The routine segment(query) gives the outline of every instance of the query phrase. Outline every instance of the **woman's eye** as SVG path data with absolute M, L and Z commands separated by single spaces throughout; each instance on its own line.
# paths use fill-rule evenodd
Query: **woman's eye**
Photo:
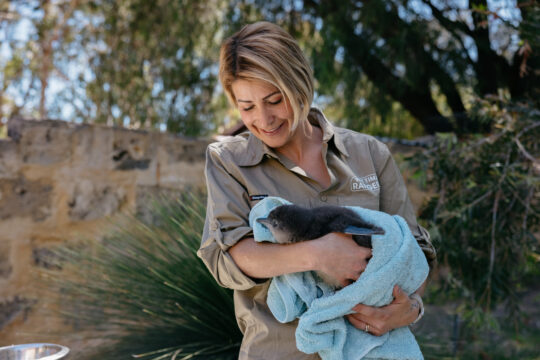
M 280 103 L 281 103 L 283 98 L 279 98 L 278 100 L 271 102 L 273 101 L 267 101 L 268 104 L 272 105 L 276 105 Z M 244 108 L 242 108 L 242 111 L 248 112 L 254 108 L 254 105 L 251 105 L 251 106 Z
M 271 105 L 275 105 L 279 104 L 282 100 L 284 98 L 280 98 L 279 100 L 272 102 L 269 101 L 269 102 Z

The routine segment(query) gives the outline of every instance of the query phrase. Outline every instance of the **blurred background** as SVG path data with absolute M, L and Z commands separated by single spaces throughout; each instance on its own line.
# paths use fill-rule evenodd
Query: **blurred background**
M 0 0 L 0 346 L 23 342 L 54 341 L 74 349 L 78 359 L 97 352 L 99 358 L 161 358 L 234 358 L 239 342 L 229 292 L 218 288 L 205 271 L 197 272 L 201 286 L 195 290 L 188 281 L 202 265 L 192 254 L 199 240 L 204 214 L 204 148 L 219 135 L 235 133 L 240 125 L 239 114 L 229 106 L 217 79 L 220 41 L 248 23 L 263 20 L 275 22 L 292 34 L 310 59 L 316 80 L 315 102 L 336 125 L 375 135 L 388 144 L 401 168 L 421 222 L 430 232 L 440 260 L 426 293 L 427 316 L 414 330 L 427 358 L 540 358 L 540 269 L 539 234 L 540 212 L 540 90 L 540 9 L 536 0 L 368 0 L 364 1 L 134 0 Z M 225 313 L 228 319 L 208 330 L 208 323 Z M 202 312 L 201 303 L 216 305 Z

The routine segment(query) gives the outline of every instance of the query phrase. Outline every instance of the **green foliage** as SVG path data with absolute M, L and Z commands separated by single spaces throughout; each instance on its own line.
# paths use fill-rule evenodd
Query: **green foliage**
M 260 20 L 275 21 L 296 37 L 310 59 L 317 79 L 317 106 L 327 106 L 341 124 L 361 131 L 390 136 L 413 137 L 425 132 L 455 131 L 465 133 L 485 130 L 468 113 L 470 102 L 463 89 L 481 97 L 490 94 L 508 93 L 513 99 L 538 99 L 538 69 L 539 61 L 537 26 L 540 12 L 534 2 L 524 1 L 500 3 L 493 0 L 458 2 L 391 0 L 323 2 L 310 1 L 215 0 L 209 1 L 79 0 L 49 1 L 30 0 L 0 5 L 0 36 L 4 50 L 0 54 L 0 103 L 5 121 L 10 115 L 39 116 L 133 127 L 155 127 L 189 135 L 207 134 L 230 121 L 216 77 L 219 43 L 244 24 Z
M 237 357 L 241 336 L 234 315 L 232 293 L 218 285 L 196 254 L 200 241 L 204 220 L 205 207 L 201 196 L 186 194 L 176 201 L 162 200 L 149 209 L 153 215 L 152 225 L 131 216 L 115 226 L 115 230 L 107 235 L 101 243 L 89 243 L 62 249 L 58 252 L 61 260 L 59 264 L 63 269 L 61 273 L 50 270 L 43 274 L 51 296 L 59 301 L 63 316 L 74 324 L 78 333 L 85 332 L 87 340 L 93 338 L 100 340 L 109 339 L 113 343 L 104 343 L 96 349 L 77 354 L 77 358 L 122 359 L 187 359 L 191 358 L 232 359 Z M 62 294 L 57 299 L 53 294 Z
M 437 293 L 447 300 L 453 298 L 462 300 L 461 313 L 474 325 L 484 324 L 496 328 L 489 314 L 485 315 L 484 310 L 492 310 L 496 305 L 504 303 L 508 314 L 517 319 L 520 301 L 518 292 L 538 279 L 538 272 L 540 245 L 537 238 L 540 221 L 540 150 L 538 140 L 540 136 L 540 112 L 530 103 L 512 103 L 499 98 L 490 98 L 486 100 L 478 100 L 471 114 L 480 121 L 493 121 L 496 129 L 488 136 L 473 135 L 460 139 L 453 134 L 440 134 L 435 143 L 430 149 L 414 157 L 411 162 L 419 171 L 427 176 L 427 182 L 436 193 L 422 210 L 421 217 L 428 225 L 439 256 L 441 280 Z
M 123 124 L 127 121 L 132 126 L 149 126 L 165 122 L 168 131 L 188 135 L 198 135 L 206 133 L 214 126 L 212 114 L 215 106 L 213 100 L 216 83 L 216 61 L 219 44 L 218 33 L 220 25 L 219 9 L 223 6 L 223 2 L 217 0 L 203 3 L 190 1 L 188 5 L 181 1 L 144 1 L 138 0 L 120 1 L 95 0 L 80 9 L 94 22 L 89 23 L 83 33 L 88 43 L 99 44 L 99 50 L 90 54 L 89 62 L 92 70 L 97 76 L 87 84 L 87 96 L 96 106 L 95 121 Z
M 214 114 L 222 110 L 222 104 L 216 99 L 217 65 L 224 1 L 216 0 L 203 2 L 187 1 L 91 0 L 87 1 L 69 0 L 60 2 L 31 0 L 27 2 L 13 2 L 6 6 L 5 13 L 0 10 L 0 35 L 3 47 L 0 53 L 0 109 L 6 118 L 14 115 L 50 117 L 86 122 L 98 122 L 134 128 L 148 128 L 155 127 L 192 136 L 206 134 L 217 126 Z M 35 114 L 39 104 L 39 115 Z
M 333 104 L 349 126 L 365 131 L 403 133 L 407 136 L 417 136 L 414 119 L 429 133 L 454 131 L 460 133 L 484 131 L 492 124 L 478 124 L 475 117 L 469 117 L 470 97 L 461 90 L 473 91 L 479 97 L 503 92 L 511 95 L 513 99 L 537 99 L 534 82 L 538 83 L 537 74 L 533 71 L 539 58 L 535 50 L 539 43 L 531 39 L 519 45 L 520 40 L 531 38 L 530 31 L 538 12 L 533 3 L 524 2 L 515 7 L 509 3 L 505 7 L 492 1 L 482 0 L 467 3 L 449 2 L 394 0 L 319 2 L 306 0 L 284 6 L 279 2 L 257 1 L 266 17 L 281 24 L 287 28 L 294 27 L 304 40 L 310 56 L 319 86 L 317 90 L 325 104 Z M 377 115 L 382 118 L 382 126 L 376 129 L 369 122 L 377 121 Z M 401 122 L 406 131 L 393 126 Z M 521 72 L 519 66 L 528 71 Z

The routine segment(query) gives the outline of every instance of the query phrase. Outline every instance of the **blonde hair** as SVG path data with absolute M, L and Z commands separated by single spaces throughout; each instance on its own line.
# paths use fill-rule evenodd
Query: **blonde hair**
M 245 26 L 239 31 L 224 41 L 220 50 L 220 60 L 219 79 L 231 104 L 236 107 L 237 103 L 232 88 L 232 83 L 237 79 L 250 80 L 260 80 L 272 84 L 289 100 L 294 114 L 294 119 L 291 129 L 295 130 L 301 120 L 306 119 L 313 99 L 313 77 L 310 65 L 294 38 L 288 33 L 278 26 L 268 22 L 258 22 Z

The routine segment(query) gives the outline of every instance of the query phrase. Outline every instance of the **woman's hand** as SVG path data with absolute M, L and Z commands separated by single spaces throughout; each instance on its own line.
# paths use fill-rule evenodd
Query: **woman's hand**
M 417 319 L 420 309 L 417 301 L 412 299 L 397 285 L 395 285 L 393 291 L 394 300 L 388 305 L 379 308 L 360 304 L 357 305 L 351 309 L 357 313 L 346 315 L 346 317 L 352 325 L 360 330 L 365 331 L 377 336 L 380 336 L 393 329 L 409 325 Z
M 314 270 L 320 271 L 331 277 L 344 287 L 357 280 L 360 275 L 365 269 L 369 260 L 372 255 L 371 249 L 359 246 L 353 239 L 351 235 L 340 233 L 330 233 L 318 239 L 309 241 L 315 248 L 316 260 Z

